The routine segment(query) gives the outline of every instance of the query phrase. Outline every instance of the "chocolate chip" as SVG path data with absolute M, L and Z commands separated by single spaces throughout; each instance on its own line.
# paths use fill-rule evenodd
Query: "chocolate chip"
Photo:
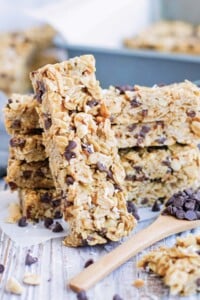
M 50 114 L 44 114 L 44 127 L 47 131 L 51 126 L 52 124 L 52 120 Z
M 186 113 L 188 117 L 194 118 L 196 116 L 196 112 L 192 110 L 191 111 L 187 111 Z
M 45 175 L 43 171 L 41 170 L 36 170 L 35 172 L 35 176 L 40 177 L 44 177 Z
M 101 172 L 107 172 L 107 170 L 106 166 L 101 163 L 102 162 L 97 162 L 96 167 L 97 165 L 97 169 Z
M 22 171 L 24 172 L 22 173 L 24 178 L 27 179 L 31 178 L 32 172 L 31 170 L 24 170 L 26 171 Z
M 36 84 L 36 96 L 35 96 L 36 98 L 39 103 L 42 103 L 42 97 L 45 91 L 46 91 L 44 83 L 40 81 L 37 81 Z M 34 74 L 33 71 L 32 74 Z
M 91 107 L 91 108 L 97 106 L 99 103 L 100 102 L 94 99 L 91 100 L 88 100 L 87 103 L 87 105 Z
M 11 128 L 15 129 L 19 129 L 21 126 L 21 121 L 17 119 L 16 119 L 12 122 L 11 127 Z
M 131 108 L 136 108 L 140 106 L 141 106 L 141 104 L 137 99 L 137 97 L 134 97 L 130 102 Z
M 133 167 L 137 173 L 140 173 L 142 171 L 142 167 L 140 166 L 135 166 Z
M 67 160 L 70 161 L 71 159 L 76 157 L 76 153 L 71 151 L 72 150 L 77 147 L 77 143 L 74 141 L 70 140 L 67 147 L 65 149 L 64 155 Z
M 164 126 L 164 121 L 156 121 L 156 125 L 159 126 L 163 127 L 162 128 L 163 130 Z
M 149 126 L 145 125 L 144 126 L 143 125 L 139 134 L 141 137 L 145 137 L 146 135 L 151 129 Z
M 27 220 L 27 218 L 25 217 L 21 217 L 18 222 L 18 226 L 21 227 L 26 227 L 28 225 Z
M 157 200 L 156 199 L 153 205 L 151 210 L 153 211 L 151 212 L 156 212 L 160 211 L 160 205 L 159 205 Z
M 77 143 L 74 141 L 70 140 L 68 143 L 68 145 L 65 150 L 66 151 L 70 151 L 76 148 L 77 147 Z
M 156 138 L 156 142 L 160 144 L 164 144 L 166 140 L 166 138 L 165 137 L 161 137 L 157 139 Z
M 123 298 L 122 298 L 117 294 L 116 293 L 113 297 L 113 300 L 123 300 Z
M 182 207 L 184 204 L 184 197 L 181 196 L 177 197 L 179 196 L 175 197 L 174 202 L 173 200 L 173 205 L 178 208 L 178 207 Z
M 170 163 L 169 158 L 165 159 L 167 160 L 162 161 L 162 165 L 169 167 L 171 167 L 171 161 Z
M 64 216 L 63 215 L 60 211 L 56 211 L 54 214 L 54 218 L 56 219 L 60 219 Z
M 185 213 L 182 209 L 178 209 L 175 214 L 175 216 L 179 219 L 184 219 L 185 217 Z
M 93 259 L 89 259 L 85 262 L 84 267 L 85 268 L 86 268 L 95 262 L 94 261 Z
M 53 224 L 53 219 L 48 217 L 47 216 L 44 220 L 44 225 L 47 229 L 48 228 Z
M 134 91 L 135 90 L 134 86 L 126 85 L 122 85 L 124 86 L 116 86 L 114 87 L 120 91 L 120 94 L 125 94 L 126 91 Z
M 131 132 L 135 130 L 137 126 L 136 124 L 132 124 L 127 127 L 127 128 L 129 132 Z
M 94 152 L 92 145 L 82 143 L 82 147 L 84 151 L 85 150 L 90 154 Z
M 197 278 L 196 283 L 197 286 L 200 287 L 200 278 Z
M 141 200 L 141 204 L 145 205 L 146 204 L 150 201 L 149 200 L 148 198 L 144 198 Z
M 136 205 L 131 201 L 127 201 L 127 204 L 126 202 L 128 212 L 132 214 L 136 219 L 137 220 L 141 219 L 140 218 L 138 214 L 138 211 Z
M 17 186 L 18 188 L 17 184 L 14 182 L 10 181 L 9 183 L 8 181 L 8 184 L 12 191 L 13 190 L 17 189 Z
M 75 181 L 73 177 L 69 175 L 67 175 L 66 178 L 66 182 L 68 185 L 72 185 L 74 182 Z
M 140 112 L 142 116 L 142 117 L 146 117 L 148 114 L 148 109 L 144 109 Z
M 82 292 L 77 293 L 77 299 L 80 300 L 88 300 L 88 298 L 85 291 L 80 291 Z
M 0 274 L 2 274 L 4 272 L 5 268 L 3 264 L 0 264 Z
M 64 230 L 62 226 L 59 222 L 56 222 L 52 230 L 52 232 L 59 233 L 57 232 L 62 232 Z
M 195 208 L 196 202 L 192 200 L 190 201 L 186 201 L 184 205 L 185 208 L 189 210 L 194 210 Z
M 53 199 L 51 205 L 52 203 L 52 207 L 55 207 L 53 208 L 60 206 L 61 204 L 61 199 L 59 198 L 55 199 Z
M 192 210 L 188 210 L 185 214 L 185 219 L 189 220 L 190 221 L 198 219 L 197 218 L 197 217 L 196 213 Z
M 46 192 L 40 196 L 40 201 L 43 203 L 50 203 L 52 200 L 52 194 L 48 192 Z
M 69 162 L 72 158 L 76 158 L 76 153 L 74 152 L 64 152 L 65 159 L 66 158 Z
M 36 257 L 34 257 L 28 252 L 25 259 L 25 265 L 28 265 L 29 266 L 37 262 L 38 260 L 38 258 Z

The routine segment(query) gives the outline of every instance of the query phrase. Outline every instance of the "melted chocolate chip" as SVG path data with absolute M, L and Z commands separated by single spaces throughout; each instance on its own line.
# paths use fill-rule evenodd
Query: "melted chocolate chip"
M 142 117 L 146 117 L 148 114 L 148 109 L 144 109 L 140 112 Z
M 36 170 L 35 172 L 35 176 L 40 177 L 44 177 L 45 175 L 43 171 L 41 170 Z
M 8 184 L 12 191 L 13 190 L 17 189 L 17 186 L 18 188 L 17 184 L 14 182 L 10 181 L 9 183 L 8 181 Z
M 44 114 L 44 127 L 47 131 L 51 126 L 52 124 L 52 120 L 50 114 Z
M 200 286 L 200 279 L 199 277 L 196 281 L 196 284 L 199 288 Z
M 95 262 L 94 261 L 93 259 L 89 259 L 85 262 L 84 267 L 85 268 L 86 268 Z
M 14 137 L 10 139 L 10 146 L 13 147 L 18 147 L 22 148 L 24 147 L 26 142 L 25 139 L 18 137 Z
M 36 98 L 39 103 L 42 103 L 42 97 L 45 91 L 46 91 L 44 83 L 40 81 L 37 81 L 36 84 Z
M 5 268 L 3 264 L 0 264 L 0 274 L 2 274 L 4 272 Z
M 68 185 L 72 185 L 74 182 L 75 181 L 73 177 L 69 175 L 67 175 L 66 178 L 66 182 Z
M 59 222 L 56 222 L 52 230 L 52 232 L 59 233 L 57 232 L 62 232 L 64 230 L 62 226 Z
M 140 106 L 141 106 L 141 104 L 137 99 L 136 97 L 134 98 L 130 101 L 131 108 L 136 108 Z
M 87 103 L 87 105 L 91 107 L 91 108 L 97 106 L 99 103 L 100 102 L 94 99 L 91 100 L 88 100 Z
M 143 125 L 139 134 L 141 137 L 145 137 L 146 135 L 151 129 L 149 126 L 145 125 Z
M 114 87 L 120 91 L 120 94 L 125 94 L 126 91 L 134 91 L 135 90 L 134 86 L 126 85 L 122 85 L 124 86 L 116 86 Z
M 27 179 L 31 178 L 32 174 L 32 171 L 30 170 L 26 170 L 24 171 L 23 172 L 23 176 L 26 180 Z
M 40 196 L 40 201 L 43 203 L 50 203 L 52 200 L 52 194 L 48 192 L 46 192 Z
M 20 129 L 21 125 L 21 121 L 17 119 L 16 119 L 12 122 L 11 127 L 11 128 L 16 129 Z
M 187 111 L 186 113 L 188 117 L 193 118 L 196 116 L 196 112 L 192 110 L 191 111 Z
M 21 227 L 26 227 L 28 225 L 27 220 L 27 218 L 25 217 L 21 217 L 18 222 L 18 226 Z
M 166 140 L 166 138 L 165 137 L 161 137 L 157 139 L 156 142 L 160 144 L 164 144 Z
M 96 166 L 99 171 L 102 172 L 107 172 L 107 170 L 106 166 L 101 163 L 102 162 L 97 162 Z
M 132 124 L 127 127 L 127 128 L 129 132 L 133 132 L 137 127 L 137 125 L 136 124 Z
M 37 262 L 38 260 L 38 258 L 36 257 L 34 257 L 28 252 L 25 259 L 25 265 L 28 265 L 29 266 Z

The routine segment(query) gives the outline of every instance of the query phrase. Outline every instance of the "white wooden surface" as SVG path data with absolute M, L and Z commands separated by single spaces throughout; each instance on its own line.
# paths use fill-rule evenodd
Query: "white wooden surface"
M 66 285 L 70 278 L 82 270 L 86 261 L 91 258 L 95 260 L 117 246 L 116 242 L 105 246 L 89 247 L 76 249 L 63 247 L 61 243 L 61 239 L 55 239 L 39 245 L 27 248 L 22 248 L 13 243 L 11 240 L 0 231 L 0 263 L 4 264 L 5 268 L 4 272 L 0 277 L 0 300 L 13 300 L 17 299 L 24 300 L 72 300 L 77 299 L 76 294 L 68 289 Z M 112 300 L 115 293 L 118 294 L 125 300 L 141 300 L 172 299 L 177 300 L 182 298 L 169 296 L 168 291 L 162 284 L 161 280 L 153 274 L 148 274 L 136 268 L 136 264 L 138 260 L 148 249 L 134 257 L 93 288 L 87 292 L 89 300 Z M 13 276 L 22 283 L 22 279 L 25 272 L 31 272 L 40 274 L 42 281 L 40 286 L 34 287 L 24 285 L 24 293 L 20 296 L 11 295 L 5 292 L 5 285 L 9 277 Z M 38 262 L 29 267 L 25 265 L 24 261 L 28 250 L 32 250 L 32 255 L 38 257 Z M 136 278 L 141 278 L 145 280 L 145 286 L 139 290 L 131 285 Z M 154 248 L 162 244 L 170 245 L 175 242 L 175 236 L 164 240 L 151 247 Z M 149 224 L 149 221 L 138 223 L 137 230 L 140 230 Z M 182 299 L 187 300 L 193 300 L 200 299 L 200 294 Z M 192 231 L 194 233 L 200 233 L 200 228 Z M 0 189 L 3 189 L 4 185 L 0 180 Z M 183 236 L 190 232 L 180 234 Z

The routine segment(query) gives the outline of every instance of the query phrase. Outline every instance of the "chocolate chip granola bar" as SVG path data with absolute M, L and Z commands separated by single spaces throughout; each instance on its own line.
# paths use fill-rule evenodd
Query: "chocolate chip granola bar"
M 149 269 L 163 278 L 164 284 L 170 288 L 170 292 L 173 296 L 179 294 L 184 296 L 192 294 L 200 290 L 200 236 L 189 235 L 188 237 L 184 238 L 177 238 L 176 245 L 169 248 L 164 246 L 152 251 L 143 257 L 138 263 L 138 267 L 142 267 L 146 269 Z
M 139 86 L 131 87 L 131 90 L 126 90 L 112 87 L 108 90 L 104 90 L 104 97 L 107 107 L 110 112 L 110 117 L 112 125 L 120 147 L 145 146 L 161 145 L 163 144 L 170 145 L 177 142 L 191 144 L 198 144 L 200 140 L 200 121 L 199 123 L 200 117 L 200 89 L 194 84 L 188 81 L 183 82 L 166 86 L 143 87 Z
M 11 135 L 20 134 L 41 133 L 42 131 L 39 125 L 39 119 L 38 115 L 36 111 L 37 101 L 35 100 L 33 95 L 12 94 L 12 95 L 4 109 L 4 113 L 5 125 L 7 132 Z
M 54 188 L 54 184 L 53 181 L 49 167 L 49 163 L 48 160 L 27 163 L 26 161 L 22 161 L 14 159 L 9 159 L 8 164 L 6 181 L 9 185 L 11 189 L 12 190 L 16 190 L 17 188 L 40 189 L 49 189 Z
M 42 142 L 42 135 L 16 135 L 10 139 L 10 158 L 14 158 L 21 161 L 25 160 L 26 162 L 41 161 L 45 160 L 47 157 L 45 150 L 45 148 Z
M 35 220 L 47 218 L 62 218 L 61 197 L 56 193 L 55 189 L 46 190 L 44 189 L 34 189 L 36 190 L 28 189 L 19 189 L 18 195 L 19 193 L 20 204 L 22 212 L 22 216 L 26 217 L 28 219 Z
M 125 189 L 128 194 L 128 201 L 132 200 L 141 205 L 147 205 L 151 204 L 156 200 L 161 200 L 162 202 L 177 192 L 189 188 L 193 188 L 195 189 L 199 187 L 200 159 L 200 152 L 198 147 L 194 146 L 188 146 L 174 145 L 169 147 L 161 147 L 139 148 L 120 150 L 120 154 L 121 162 L 125 170 L 126 175 L 125 180 Z
M 44 129 L 44 142 L 49 158 L 50 166 L 57 190 L 63 193 L 64 199 L 64 215 L 71 228 L 71 235 L 64 240 L 64 245 L 79 246 L 85 244 L 93 245 L 104 243 L 110 240 L 116 241 L 130 232 L 135 224 L 135 219 L 127 211 L 124 195 L 121 189 L 124 179 L 124 171 L 121 167 L 115 140 L 109 119 L 109 113 L 102 99 L 101 91 L 95 76 L 95 65 L 93 56 L 87 55 L 58 64 L 46 66 L 31 74 L 32 81 L 38 102 L 41 127 Z

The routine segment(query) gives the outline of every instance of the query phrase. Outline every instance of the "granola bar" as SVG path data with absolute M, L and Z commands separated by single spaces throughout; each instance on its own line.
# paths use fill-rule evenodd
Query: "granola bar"
M 42 135 L 16 135 L 10 139 L 10 157 L 19 160 L 25 160 L 26 162 L 41 161 L 45 160 L 47 157 L 44 146 L 42 142 Z
M 155 23 L 148 28 L 137 35 L 133 37 L 124 40 L 124 45 L 129 48 L 136 49 L 147 49 L 159 51 L 176 52 L 180 53 L 199 54 L 200 52 L 200 47 L 199 30 L 198 26 L 193 25 L 182 21 L 162 21 Z
M 140 205 L 148 205 L 154 203 L 155 200 L 161 200 L 162 202 L 170 198 L 176 192 L 189 188 L 198 188 L 200 184 L 199 178 L 200 168 L 200 153 L 198 147 L 192 146 L 187 146 L 176 145 L 169 147 L 163 147 L 159 148 L 155 147 L 140 149 L 129 149 L 120 151 L 121 162 L 126 172 L 125 183 L 125 189 L 127 192 L 127 197 L 128 201 L 132 200 Z
M 122 133 L 123 129 L 130 134 L 135 130 L 134 125 L 140 124 L 139 129 L 140 131 L 134 134 L 139 134 L 143 125 L 145 125 L 151 128 L 145 128 L 140 135 L 143 139 L 147 135 L 146 139 L 148 139 L 152 136 L 155 141 L 156 134 L 152 134 L 150 130 L 154 130 L 154 125 L 157 124 L 156 131 L 163 134 L 166 129 L 168 135 L 164 138 L 169 138 L 173 131 L 176 133 L 172 135 L 173 140 L 177 138 L 180 142 L 184 141 L 192 142 L 192 138 L 194 137 L 194 144 L 198 141 L 199 143 L 200 133 L 200 109 L 200 89 L 194 84 L 188 81 L 183 82 L 166 86 L 155 86 L 151 88 L 139 86 L 135 86 L 130 90 L 125 91 L 118 88 L 111 87 L 110 90 L 104 91 L 104 97 L 107 107 L 111 114 L 110 118 L 113 125 L 125 125 L 128 127 L 118 127 L 114 130 Z M 180 130 L 183 126 L 183 137 L 182 134 L 182 129 L 180 133 Z M 189 134 L 189 139 L 184 135 Z M 147 145 L 151 145 L 151 141 L 149 141 Z
M 134 147 L 169 146 L 176 144 L 176 143 L 192 145 L 194 144 L 198 145 L 200 142 L 200 136 L 198 136 L 198 131 L 194 132 L 188 122 L 182 123 L 178 121 L 177 122 L 175 118 L 167 123 L 163 121 L 158 121 L 147 123 L 141 123 L 125 125 L 112 125 L 113 130 L 117 141 L 117 145 L 119 149 Z
M 41 189 L 49 189 L 54 188 L 54 185 L 51 173 L 49 169 L 49 165 L 48 160 L 28 163 L 26 161 L 22 161 L 14 159 L 9 159 L 8 164 L 6 181 L 9 185 L 11 189 L 12 190 L 16 190 L 18 188 Z
M 13 94 L 9 100 L 5 108 L 4 109 L 4 113 L 5 125 L 7 132 L 11 135 L 21 134 L 40 133 L 42 131 L 39 125 L 39 120 L 38 115 L 36 111 L 37 102 L 34 98 L 33 95 L 27 95 Z
M 20 204 L 22 212 L 22 215 L 26 217 L 27 219 L 34 220 L 48 218 L 62 218 L 61 197 L 56 193 L 55 189 L 49 190 L 41 189 L 37 190 L 27 189 L 19 189 L 18 194 L 19 194 Z
M 38 102 L 41 127 L 44 129 L 44 142 L 49 158 L 51 171 L 58 191 L 62 191 L 64 198 L 64 215 L 71 228 L 71 234 L 64 241 L 64 245 L 79 246 L 85 244 L 93 245 L 105 243 L 109 240 L 117 241 L 131 231 L 136 222 L 132 215 L 127 212 L 125 199 L 120 187 L 124 180 L 124 171 L 120 164 L 116 143 L 108 118 L 109 114 L 102 99 L 100 87 L 95 77 L 95 62 L 92 56 L 86 55 L 55 65 L 48 65 L 31 74 L 32 81 Z
M 172 295 L 177 295 L 177 294 L 185 296 L 188 295 L 193 294 L 198 291 L 200 291 L 200 250 L 200 236 L 189 235 L 185 238 L 177 238 L 176 245 L 169 247 L 164 246 L 152 251 L 143 257 L 138 263 L 138 267 L 148 268 L 152 271 L 158 275 L 162 277 L 165 285 L 168 286 Z

